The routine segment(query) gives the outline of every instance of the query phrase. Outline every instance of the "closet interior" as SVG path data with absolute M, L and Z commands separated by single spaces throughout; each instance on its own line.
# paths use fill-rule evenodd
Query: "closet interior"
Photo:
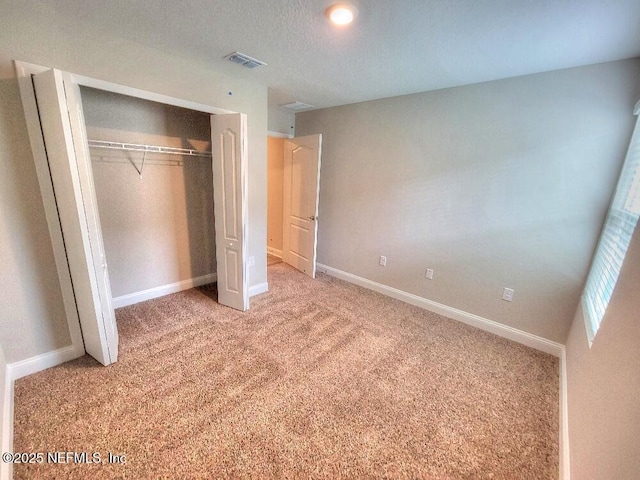
M 211 151 L 211 131 L 209 114 L 82 86 L 81 91 L 93 176 L 110 279 L 114 307 L 120 307 L 140 301 L 140 293 L 182 283 L 205 284 L 215 279 L 216 267 Z

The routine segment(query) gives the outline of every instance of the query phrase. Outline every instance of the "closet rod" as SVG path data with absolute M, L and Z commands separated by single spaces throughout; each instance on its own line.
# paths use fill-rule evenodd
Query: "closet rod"
M 117 142 L 94 140 L 88 140 L 89 147 L 109 149 L 152 153 L 173 154 L 186 156 L 203 157 L 210 157 L 212 156 L 211 152 L 192 149 L 179 148 L 159 146 L 139 144 Z

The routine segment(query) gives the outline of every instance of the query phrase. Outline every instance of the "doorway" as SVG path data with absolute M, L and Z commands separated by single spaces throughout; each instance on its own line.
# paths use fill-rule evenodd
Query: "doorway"
M 267 248 L 269 264 L 273 265 L 279 261 L 289 264 L 310 277 L 315 278 L 316 267 L 320 178 L 322 135 L 317 134 L 300 137 L 290 138 L 268 137 L 268 223 L 267 227 L 268 241 Z

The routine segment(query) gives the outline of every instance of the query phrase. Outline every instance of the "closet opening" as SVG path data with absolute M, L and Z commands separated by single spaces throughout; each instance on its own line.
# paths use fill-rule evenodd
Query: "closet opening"
M 206 291 L 216 300 L 216 264 L 213 184 L 212 179 L 210 115 L 206 113 L 87 87 L 80 87 L 91 163 L 114 308 L 119 308 L 187 288 L 207 285 Z

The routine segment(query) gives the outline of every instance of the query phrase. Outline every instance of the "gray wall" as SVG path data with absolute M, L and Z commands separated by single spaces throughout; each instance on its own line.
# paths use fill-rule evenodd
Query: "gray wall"
M 582 310 L 578 307 L 566 346 L 570 444 L 571 474 L 573 479 L 636 479 L 640 470 L 640 456 L 637 449 L 640 443 L 640 307 L 640 227 L 637 227 L 611 300 L 591 348 L 588 344 Z
M 290 135 L 294 135 L 295 131 L 295 113 L 286 111 L 277 106 L 270 106 L 268 110 L 268 131 Z
M 320 195 L 318 261 L 338 269 L 559 342 L 566 338 L 633 125 L 632 111 L 640 78 L 639 59 L 571 69 L 296 114 L 296 135 L 323 133 L 323 152 Z M 500 300 L 504 286 L 516 289 L 513 303 Z M 435 269 L 434 281 L 423 279 L 426 267 Z M 387 268 L 378 266 L 378 255 L 388 256 Z
M 124 39 L 114 37 L 87 24 L 57 13 L 52 2 L 10 1 L 0 3 L 0 93 L 0 283 L 3 287 L 0 317 L 0 340 L 8 364 L 70 345 L 70 339 L 40 194 L 12 61 L 16 59 L 47 66 L 51 66 L 83 75 L 213 106 L 246 113 L 248 118 L 249 153 L 249 211 L 248 254 L 256 257 L 256 266 L 249 268 L 249 286 L 266 282 L 266 162 L 267 90 L 265 86 L 224 76 L 213 70 L 205 59 L 180 57 Z
M 0 79 L 0 286 L 0 338 L 7 364 L 33 355 L 69 345 L 71 342 L 45 216 L 16 81 Z
M 141 179 L 130 160 L 140 168 L 143 156 L 139 153 L 91 148 L 91 158 L 103 236 L 109 269 L 112 294 L 115 297 L 181 281 L 216 272 L 211 159 L 205 158 L 147 153 Z M 82 88 L 82 98 L 88 137 L 95 140 L 115 141 L 183 148 L 191 148 L 210 151 L 210 114 L 202 113 L 93 89 Z

